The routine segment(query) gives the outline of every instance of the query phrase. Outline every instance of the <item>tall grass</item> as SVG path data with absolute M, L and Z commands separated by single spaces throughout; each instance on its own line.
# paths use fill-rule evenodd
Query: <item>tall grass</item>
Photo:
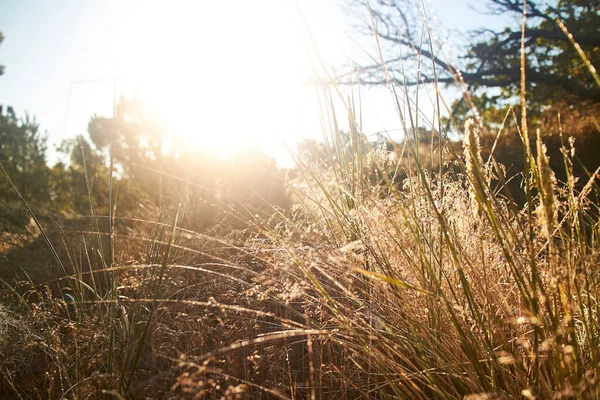
M 463 154 L 458 154 L 441 129 L 443 99 L 435 88 L 436 122 L 423 121 L 417 100 L 412 102 L 408 88 L 389 79 L 389 87 L 406 139 L 392 151 L 370 145 L 361 130 L 361 104 L 352 96 L 347 101 L 330 81 L 321 88 L 325 162 L 313 163 L 297 157 L 298 177 L 288 186 L 296 201 L 289 211 L 273 207 L 270 220 L 232 208 L 232 216 L 243 220 L 248 229 L 220 236 L 197 233 L 179 225 L 185 202 L 171 209 L 163 208 L 156 217 L 131 220 L 129 233 L 119 233 L 112 204 L 106 230 L 90 202 L 95 230 L 59 233 L 82 238 L 77 248 L 64 246 L 72 273 L 47 285 L 29 284 L 12 289 L 4 298 L 18 296 L 13 308 L 21 307 L 22 319 L 1 307 L 0 343 L 7 352 L 0 358 L 6 396 L 21 398 L 168 398 L 405 398 L 409 399 L 600 398 L 599 321 L 600 256 L 597 206 L 588 202 L 590 192 L 598 191 L 596 170 L 581 192 L 576 192 L 572 173 L 575 157 L 572 144 L 563 141 L 563 161 L 567 175 L 566 185 L 558 186 L 550 168 L 541 132 L 537 132 L 535 150 L 530 145 L 524 106 L 520 129 L 523 147 L 525 207 L 520 209 L 493 187 L 504 172 L 492 153 L 484 160 L 480 143 L 481 129 L 472 119 L 459 129 L 463 139 Z M 349 133 L 342 133 L 333 100 L 338 95 L 345 104 Z M 35 220 L 55 258 L 63 265 L 62 258 L 40 222 Z M 425 149 L 418 136 L 423 125 L 433 133 Z M 29 365 L 17 355 L 19 346 L 38 359 Z M 18 325 L 19 339 L 6 340 L 6 330 Z M 49 289 L 58 282 L 62 299 Z

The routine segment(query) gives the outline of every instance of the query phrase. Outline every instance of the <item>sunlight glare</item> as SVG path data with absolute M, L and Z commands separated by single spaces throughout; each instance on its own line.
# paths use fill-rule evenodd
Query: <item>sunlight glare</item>
M 169 3 L 137 2 L 126 3 L 118 12 L 117 28 L 114 34 L 115 64 L 121 90 L 127 89 L 143 100 L 174 134 L 174 141 L 183 140 L 187 146 L 208 148 L 224 156 L 255 143 L 270 153 L 280 151 L 284 147 L 273 144 L 284 140 L 293 130 L 312 129 L 306 126 L 307 115 L 315 113 L 312 101 L 314 89 L 306 84 L 311 76 L 311 67 L 307 56 L 306 31 L 294 1 L 281 0 L 262 0 L 250 2 L 238 0 L 225 2 L 175 2 Z

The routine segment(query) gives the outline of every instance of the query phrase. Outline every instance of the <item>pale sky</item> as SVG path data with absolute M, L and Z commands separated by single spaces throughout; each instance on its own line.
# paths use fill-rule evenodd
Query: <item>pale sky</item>
M 49 136 L 50 145 L 86 132 L 88 121 L 93 114 L 108 116 L 112 115 L 114 77 L 117 95 L 140 96 L 171 129 L 188 138 L 191 146 L 207 143 L 223 153 L 235 143 L 241 145 L 250 138 L 259 141 L 268 152 L 279 157 L 282 140 L 291 141 L 300 136 L 318 137 L 320 133 L 313 88 L 304 84 L 311 77 L 311 65 L 307 57 L 306 30 L 297 8 L 302 10 L 322 55 L 329 66 L 339 65 L 362 52 L 348 37 L 351 31 L 340 0 L 172 1 L 105 0 L 101 2 L 80 0 L 3 0 L 0 4 L 0 30 L 6 38 L 0 46 L 0 65 L 6 66 L 4 75 L 0 76 L 0 104 L 13 106 L 19 116 L 26 112 L 34 116 Z M 496 17 L 482 16 L 471 9 L 467 0 L 432 0 L 428 5 L 453 43 L 464 39 L 459 32 L 480 27 L 501 27 L 504 23 Z M 364 126 L 365 133 L 398 128 L 399 124 L 390 95 L 381 89 L 363 90 Z

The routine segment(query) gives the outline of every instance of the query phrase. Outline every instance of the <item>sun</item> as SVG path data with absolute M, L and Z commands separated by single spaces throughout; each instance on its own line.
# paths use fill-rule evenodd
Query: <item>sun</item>
M 116 28 L 113 34 L 116 71 L 121 89 L 133 93 L 147 103 L 173 134 L 183 139 L 192 147 L 208 147 L 224 156 L 256 144 L 273 154 L 284 150 L 283 142 L 307 127 L 307 121 L 315 112 L 313 104 L 314 90 L 309 84 L 312 69 L 307 52 L 307 33 L 295 1 L 277 0 L 239 1 L 131 2 L 125 3 L 118 11 Z

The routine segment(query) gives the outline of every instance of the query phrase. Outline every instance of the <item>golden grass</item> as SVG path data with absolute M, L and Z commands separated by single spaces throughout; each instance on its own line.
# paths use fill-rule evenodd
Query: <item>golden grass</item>
M 296 178 L 288 184 L 296 203 L 288 209 L 273 207 L 270 219 L 231 208 L 231 221 L 243 221 L 244 230 L 215 229 L 212 235 L 195 232 L 180 223 L 187 210 L 181 204 L 161 210 L 155 219 L 131 219 L 126 231 L 47 230 L 42 235 L 71 274 L 45 283 L 23 281 L 2 292 L 0 332 L 0 396 L 11 398 L 307 398 L 316 399 L 395 398 L 420 399 L 599 398 L 600 254 L 597 206 L 590 202 L 590 193 L 599 190 L 594 176 L 577 192 L 572 173 L 576 154 L 563 142 L 561 155 L 567 177 L 563 186 L 553 178 L 540 134 L 533 154 L 525 125 L 521 127 L 521 153 L 525 172 L 521 196 L 526 202 L 523 208 L 507 199 L 492 183 L 501 181 L 503 170 L 492 153 L 482 157 L 480 140 L 473 120 L 465 126 L 464 158 L 457 155 L 456 147 L 433 132 L 429 144 L 439 143 L 437 150 L 423 155 L 424 141 L 406 139 L 401 149 L 372 148 L 358 129 L 356 109 L 348 107 L 350 134 L 341 134 L 335 122 L 325 136 L 323 159 L 298 159 Z M 419 130 L 401 115 L 407 133 Z M 324 105 L 332 97 L 327 87 Z

